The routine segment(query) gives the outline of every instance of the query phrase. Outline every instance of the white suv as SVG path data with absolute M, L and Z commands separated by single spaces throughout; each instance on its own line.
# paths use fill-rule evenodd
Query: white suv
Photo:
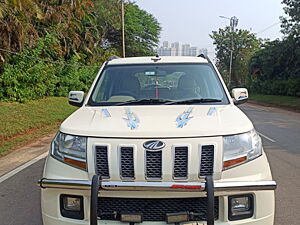
M 110 225 L 129 224 L 160 225 L 169 224 L 272 225 L 274 218 L 274 191 L 276 184 L 272 179 L 268 161 L 262 147 L 261 139 L 248 118 L 235 105 L 245 102 L 248 97 L 247 89 L 241 88 L 233 89 L 231 97 L 217 69 L 209 59 L 203 55 L 198 57 L 166 57 L 110 58 L 101 68 L 88 94 L 84 97 L 84 93 L 80 91 L 72 91 L 69 95 L 69 103 L 81 107 L 63 122 L 51 145 L 50 152 L 45 164 L 43 178 L 38 182 L 42 188 L 42 211 L 44 225 L 95 225 L 105 224 Z

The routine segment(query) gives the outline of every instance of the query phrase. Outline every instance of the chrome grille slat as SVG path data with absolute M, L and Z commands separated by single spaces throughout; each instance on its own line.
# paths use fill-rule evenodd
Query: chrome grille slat
M 157 151 L 150 151 L 146 150 L 146 178 L 151 179 L 161 179 L 162 175 L 162 152 L 161 150 Z
M 96 146 L 95 151 L 96 149 L 96 171 L 97 175 L 98 175 L 102 178 L 109 178 L 109 174 L 108 157 L 108 150 L 107 146 Z
M 188 173 L 188 147 L 175 147 L 174 158 L 173 177 L 176 179 L 187 179 Z
M 121 178 L 126 179 L 134 179 L 135 174 L 134 173 L 134 160 L 133 151 L 133 147 L 121 147 L 120 152 L 121 150 L 120 161 L 120 166 L 121 172 L 120 170 Z
M 201 155 L 200 172 L 200 176 L 206 176 L 211 175 L 213 174 L 214 166 L 214 145 L 203 145 L 201 149 Z

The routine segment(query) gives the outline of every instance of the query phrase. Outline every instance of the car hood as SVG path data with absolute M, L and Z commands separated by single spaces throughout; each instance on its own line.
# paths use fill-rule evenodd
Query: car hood
M 120 106 L 96 107 L 82 107 L 75 112 L 63 122 L 60 128 L 60 132 L 71 134 L 84 136 L 103 137 L 130 138 L 164 138 L 187 137 L 216 136 L 223 135 L 227 135 L 246 132 L 252 129 L 253 125 L 243 112 L 235 106 L 231 105 L 194 105 L 190 106 L 184 105 L 166 105 Z

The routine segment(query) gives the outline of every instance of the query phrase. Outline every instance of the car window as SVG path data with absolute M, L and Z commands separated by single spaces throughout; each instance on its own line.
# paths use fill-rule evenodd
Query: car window
M 180 100 L 196 99 L 205 98 L 218 99 L 222 100 L 217 104 L 227 104 L 229 103 L 221 83 L 215 71 L 209 63 L 200 63 L 198 64 L 164 64 L 128 65 L 107 66 L 102 73 L 95 86 L 90 99 L 89 100 L 89 105 L 113 105 L 117 103 L 133 100 L 148 99 L 158 99 L 175 101 Z

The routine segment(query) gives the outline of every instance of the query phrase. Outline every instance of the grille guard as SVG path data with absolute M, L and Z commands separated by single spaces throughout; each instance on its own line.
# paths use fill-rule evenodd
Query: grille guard
M 59 180 L 42 178 L 38 183 L 41 188 L 53 188 L 66 189 L 87 190 L 91 190 L 90 215 L 90 225 L 97 225 L 97 200 L 99 192 L 105 190 L 128 191 L 173 191 L 178 192 L 182 191 L 189 192 L 207 192 L 207 225 L 214 225 L 214 193 L 224 191 L 248 191 L 271 190 L 275 190 L 277 185 L 275 181 L 252 181 L 230 182 L 214 182 L 213 177 L 208 175 L 205 179 L 205 182 L 123 182 L 101 181 L 99 175 L 93 175 L 92 181 L 82 180 Z
M 97 200 L 99 192 L 101 185 L 100 177 L 98 175 L 94 175 L 92 181 L 91 188 L 91 192 L 90 213 L 90 225 L 97 225 L 97 219 L 98 221 L 97 214 Z M 207 193 L 207 225 L 214 225 L 214 188 L 213 177 L 211 176 L 207 176 L 206 179 L 206 185 L 205 189 Z
M 101 186 L 101 183 L 100 178 L 98 175 L 94 175 L 92 181 L 91 188 L 91 192 L 90 213 L 90 225 L 97 225 L 97 201 L 99 190 Z M 214 188 L 213 177 L 211 176 L 207 176 L 206 179 L 206 184 L 205 189 L 207 193 L 207 225 L 214 225 Z M 201 187 L 203 186 L 198 186 Z

